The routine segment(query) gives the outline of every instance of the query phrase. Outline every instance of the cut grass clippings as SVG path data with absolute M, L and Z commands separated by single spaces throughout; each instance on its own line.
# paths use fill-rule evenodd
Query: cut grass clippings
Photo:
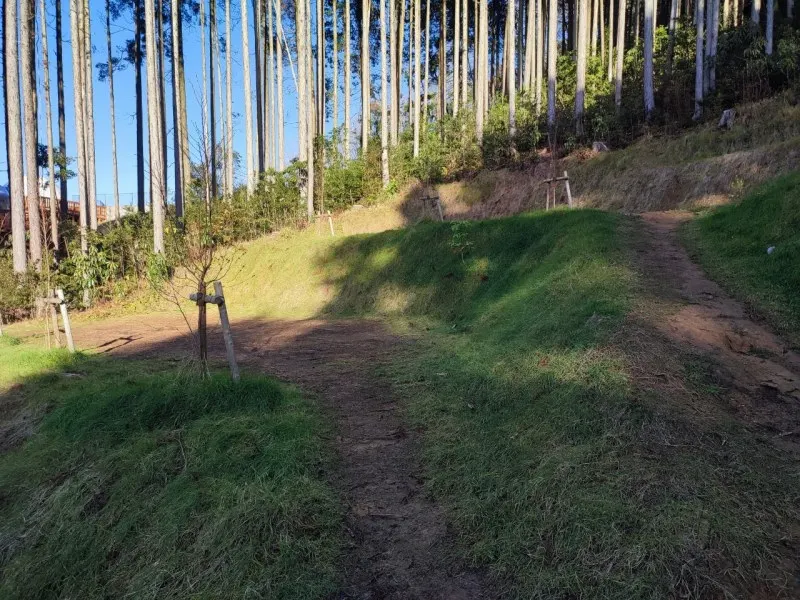
M 321 474 L 331 460 L 324 442 L 326 427 L 314 407 L 295 391 L 267 378 L 246 376 L 238 386 L 222 375 L 203 380 L 176 377 L 158 363 L 127 360 L 123 362 L 35 350 L 3 342 L 0 346 L 1 404 L 49 406 L 34 435 L 22 446 L 0 456 L 0 598 L 210 597 L 324 598 L 337 588 L 341 525 L 338 499 Z
M 800 171 L 764 184 L 740 202 L 709 211 L 688 224 L 683 231 L 683 237 L 705 270 L 733 295 L 748 304 L 756 313 L 764 318 L 796 348 L 800 347 Z

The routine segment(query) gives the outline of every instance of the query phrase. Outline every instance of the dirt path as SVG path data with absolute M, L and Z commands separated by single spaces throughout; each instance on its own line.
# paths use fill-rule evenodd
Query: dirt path
M 693 262 L 677 238 L 677 228 L 691 217 L 689 213 L 674 212 L 664 213 L 654 212 L 641 215 L 641 234 L 635 248 L 640 271 L 658 287 L 655 291 L 660 301 L 671 303 L 671 309 L 651 319 L 651 325 L 670 340 L 712 358 L 718 367 L 717 375 L 729 392 L 725 398 L 737 416 L 792 445 L 800 444 L 800 357 L 763 325 L 752 319 L 743 305 L 730 297 Z
M 367 600 L 463 600 L 497 597 L 488 593 L 477 574 L 458 568 L 443 511 L 424 495 L 422 470 L 417 458 L 417 434 L 406 429 L 388 382 L 376 376 L 373 368 L 387 362 L 394 353 L 408 350 L 409 343 L 387 333 L 378 323 L 369 321 L 284 321 L 236 320 L 234 315 L 234 335 L 241 364 L 277 376 L 317 395 L 336 426 L 340 469 L 331 477 L 347 503 L 347 527 L 351 537 L 345 564 L 344 588 L 337 598 Z M 131 317 L 77 325 L 76 342 L 82 350 L 110 353 L 119 357 L 132 356 L 182 360 L 191 346 L 184 323 L 174 316 L 161 315 L 146 317 Z M 211 332 L 212 360 L 223 360 L 221 335 L 216 329 Z

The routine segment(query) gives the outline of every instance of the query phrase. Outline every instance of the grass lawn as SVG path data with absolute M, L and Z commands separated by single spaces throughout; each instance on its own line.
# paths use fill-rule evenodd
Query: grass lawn
M 732 294 L 745 302 L 764 318 L 796 348 L 800 348 L 800 171 L 765 184 L 739 202 L 707 212 L 686 226 L 684 238 L 704 268 Z M 774 247 L 774 251 L 768 255 L 768 247 Z
M 247 376 L 236 386 L 221 374 L 205 382 L 178 376 L 161 363 L 79 356 L 28 348 L 5 338 L 0 343 L 0 396 L 4 425 L 25 414 L 44 415 L 32 436 L 22 445 L 0 455 L 0 597 L 5 598 L 169 598 L 202 597 L 323 598 L 337 588 L 341 525 L 338 499 L 321 474 L 331 461 L 324 440 L 327 429 L 316 409 L 296 391 L 267 378 Z
M 638 290 L 624 250 L 623 217 L 597 211 L 556 211 L 481 222 L 424 224 L 413 229 L 349 238 L 338 243 L 320 264 L 334 296 L 325 310 L 340 315 L 365 315 L 385 317 L 417 338 L 416 352 L 399 355 L 387 374 L 407 403 L 409 420 L 423 432 L 427 483 L 432 494 L 446 506 L 464 553 L 474 565 L 487 566 L 519 598 L 606 598 L 721 597 L 725 595 L 777 594 L 787 576 L 783 565 L 786 529 L 800 524 L 796 493 L 799 475 L 791 460 L 730 419 L 696 422 L 685 412 L 670 411 L 674 399 L 657 397 L 632 380 L 628 365 L 636 359 L 618 339 Z M 698 389 L 695 400 L 714 403 L 709 391 Z

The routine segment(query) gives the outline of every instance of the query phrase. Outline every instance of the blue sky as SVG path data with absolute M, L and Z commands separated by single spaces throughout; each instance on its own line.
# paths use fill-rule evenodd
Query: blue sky
M 115 93 L 119 187 L 122 204 L 135 203 L 136 183 L 136 137 L 134 69 L 129 65 L 125 70 L 115 73 Z M 94 74 L 94 113 L 97 185 L 98 199 L 110 203 L 113 190 L 109 91 L 107 83 L 98 81 L 96 68 Z M 198 23 L 184 27 L 184 47 L 188 119 L 193 157 L 197 156 L 196 142 L 200 139 L 202 80 L 202 51 Z M 242 71 L 240 1 L 233 0 L 231 32 L 234 122 L 234 149 L 242 156 L 242 167 L 236 177 L 240 183 L 244 178 L 245 148 L 244 123 L 244 88 Z M 64 53 L 67 155 L 75 156 L 74 113 L 73 107 L 71 51 L 69 33 L 69 1 L 63 0 Z M 285 154 L 287 162 L 297 154 L 297 117 L 294 81 L 287 62 L 284 69 Z M 93 64 L 107 61 L 105 25 L 105 1 L 90 0 L 92 26 Z M 58 140 L 55 49 L 55 9 L 52 0 L 47 2 L 54 140 Z M 112 43 L 115 55 L 121 55 L 126 41 L 132 37 L 133 24 L 127 16 L 112 23 Z M 8 179 L 4 127 L 0 127 L 0 182 L 6 183 Z M 166 92 L 167 102 L 167 123 L 170 141 L 169 156 L 171 177 L 172 157 L 171 133 L 172 129 L 171 85 L 168 81 Z M 352 95 L 353 124 L 357 125 L 360 105 L 358 83 L 354 76 Z M 40 143 L 46 143 L 44 102 L 40 96 Z M 219 34 L 224 37 L 224 2 L 218 0 Z M 77 183 L 74 178 L 69 181 L 69 196 L 77 195 Z M 343 92 L 340 91 L 340 123 L 343 119 Z M 40 94 L 43 79 L 40 61 L 39 74 Z M 251 56 L 251 71 L 255 70 L 255 57 Z M 252 6 L 249 2 L 249 16 L 252 24 Z M 254 46 L 250 27 L 251 54 Z M 166 64 L 167 78 L 171 81 L 171 74 Z M 145 123 L 145 155 L 147 151 L 146 127 Z

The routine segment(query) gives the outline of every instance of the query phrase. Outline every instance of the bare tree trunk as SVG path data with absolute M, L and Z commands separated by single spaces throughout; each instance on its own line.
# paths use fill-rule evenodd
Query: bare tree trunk
M 315 175 L 314 152 L 315 126 L 313 93 L 314 89 L 314 75 L 312 62 L 311 11 L 310 3 L 303 0 L 304 5 L 305 47 L 305 57 L 306 65 L 305 69 L 307 77 L 306 89 L 309 91 L 309 100 L 306 104 L 307 110 L 306 119 L 307 127 L 309 131 L 309 138 L 306 145 L 308 170 L 307 205 L 309 213 L 309 219 L 313 219 L 314 207 L 314 193 L 315 187 L 314 183 Z
M 429 61 L 430 51 L 430 0 L 426 0 L 426 14 L 425 37 L 424 62 L 424 88 L 422 102 L 422 111 L 421 132 L 424 133 L 427 128 L 428 116 L 429 92 L 429 85 L 430 65 Z
M 461 0 L 454 0 L 454 26 L 453 49 L 453 116 L 457 116 L 460 106 L 460 84 L 461 68 L 460 45 L 460 39 L 461 33 L 460 29 L 461 13 Z
M 605 15 L 604 0 L 598 0 L 599 6 L 599 40 L 600 48 L 601 66 L 604 66 L 606 58 L 605 51 Z M 609 0 L 612 5 L 614 0 Z
M 514 140 L 516 133 L 516 76 L 515 72 L 516 54 L 515 37 L 516 27 L 515 17 L 516 9 L 516 4 L 515 0 L 509 0 L 508 19 L 509 36 L 506 42 L 508 46 L 508 77 L 509 99 L 509 135 L 511 139 L 512 153 L 516 153 Z
M 654 81 L 653 66 L 655 7 L 655 0 L 645 0 L 644 31 L 644 107 L 646 120 L 650 120 L 655 107 L 654 100 Z
M 30 259 L 37 271 L 41 271 L 42 263 L 42 230 L 38 178 L 37 154 L 38 148 L 35 95 L 36 91 L 35 50 L 35 7 L 34 0 L 20 0 L 20 18 L 21 32 L 20 47 L 22 67 L 22 83 L 26 174 Z
M 209 116 L 210 138 L 210 157 L 211 179 L 211 198 L 216 199 L 218 195 L 217 168 L 217 159 L 215 94 L 216 88 L 214 70 L 217 61 L 215 49 L 217 45 L 215 41 L 217 39 L 216 18 L 216 0 L 210 0 L 209 9 L 209 54 L 210 58 L 209 65 Z
M 397 96 L 397 113 L 394 117 L 395 125 L 399 135 L 401 120 L 402 105 L 401 90 L 404 59 L 404 53 L 406 29 L 406 16 L 408 0 L 400 0 L 400 13 L 398 25 L 398 57 L 397 78 L 395 83 L 395 87 Z M 411 97 L 411 88 L 409 85 L 408 90 L 409 102 Z M 411 41 L 409 36 L 409 50 L 411 45 Z M 409 74 L 410 72 L 410 64 L 409 66 Z
M 351 61 L 351 11 L 350 0 L 345 0 L 345 43 L 344 76 L 345 81 L 344 96 L 345 111 L 344 120 L 344 155 L 347 160 L 351 155 L 351 97 L 352 68 Z
M 761 0 L 752 0 L 751 7 L 751 20 L 753 24 L 756 28 L 760 28 L 760 20 Z
M 385 8 L 386 0 L 379 0 L 380 4 L 380 20 L 381 84 L 381 151 L 382 181 L 384 189 L 388 188 L 390 180 L 389 167 L 389 152 L 388 147 L 389 142 L 388 105 L 388 88 L 387 65 L 386 54 L 387 50 L 386 29 L 386 12 Z
M 421 35 L 420 31 L 421 23 L 421 0 L 413 0 L 414 4 L 414 62 L 413 115 L 413 155 L 415 158 L 419 156 L 420 148 L 420 124 L 421 108 L 420 104 L 421 86 Z
M 284 104 L 283 75 L 283 48 L 280 42 L 280 37 L 282 37 L 282 13 L 280 0 L 273 0 L 273 5 L 276 12 L 277 36 L 277 53 L 276 57 L 277 69 L 277 91 L 276 95 L 277 103 L 277 120 L 276 124 L 277 152 L 278 170 L 283 171 L 285 168 L 285 145 L 284 141 L 285 127 Z
M 489 111 L 490 105 L 489 88 L 490 90 L 489 67 L 489 31 L 488 0 L 481 0 L 481 6 L 482 34 L 481 45 L 483 57 L 484 71 L 482 77 L 483 82 L 481 90 L 484 96 L 482 104 L 482 122 L 485 123 Z M 483 131 L 481 131 L 481 140 L 482 142 Z
M 84 119 L 85 113 L 84 107 L 83 80 L 84 75 L 83 62 L 82 25 L 83 17 L 82 4 L 81 0 L 70 0 L 70 6 L 71 36 L 74 41 L 71 45 L 72 51 L 74 112 L 77 146 L 77 154 L 76 158 L 79 195 L 78 193 L 79 215 L 79 228 L 81 243 L 81 249 L 84 254 L 88 251 L 87 229 L 88 225 L 87 198 L 87 172 L 85 146 L 86 140 Z
M 704 70 L 704 16 L 705 0 L 695 0 L 696 45 L 696 61 L 695 84 L 695 108 L 693 118 L 696 121 L 701 119 L 703 112 L 705 71 Z
M 170 12 L 171 20 L 172 51 L 171 56 L 173 105 L 173 148 L 174 170 L 174 193 L 176 217 L 180 219 L 183 215 L 183 208 L 185 185 L 183 166 L 183 155 L 185 151 L 182 146 L 181 123 L 181 92 L 179 54 L 180 45 L 179 41 L 180 31 L 179 24 L 181 19 L 180 4 L 179 0 L 171 0 L 171 8 Z M 111 59 L 110 21 L 108 27 L 109 34 L 108 41 L 109 63 Z M 119 218 L 119 209 L 117 205 L 117 218 Z M 106 0 L 108 6 L 111 0 Z M 110 90 L 113 89 L 110 80 Z
M 227 152 L 226 165 L 226 186 L 229 194 L 232 195 L 234 190 L 234 170 L 233 147 L 233 118 L 232 95 L 232 49 L 231 45 L 232 41 L 231 30 L 231 0 L 226 0 L 225 11 L 225 49 L 226 55 L 225 59 L 226 65 L 226 107 L 227 125 L 226 148 Z
M 255 163 L 253 149 L 252 116 L 252 98 L 250 64 L 250 57 L 248 5 L 248 0 L 241 0 L 240 6 L 241 20 L 242 56 L 244 85 L 245 125 L 246 165 L 247 173 L 246 180 L 248 195 L 255 190 Z
M 596 56 L 597 52 L 598 38 L 598 30 L 599 8 L 600 0 L 591 0 L 592 12 L 592 19 L 590 36 L 591 42 L 590 44 L 591 48 L 591 56 Z
M 23 142 L 21 124 L 21 106 L 19 72 L 19 60 L 18 13 L 16 0 L 4 0 L 4 7 L 4 78 L 6 101 L 8 140 L 8 159 L 11 212 L 13 268 L 15 273 L 24 274 L 27 269 L 27 253 L 26 246 L 23 150 Z
M 191 180 L 191 160 L 188 121 L 187 98 L 186 93 L 184 51 L 183 42 L 183 22 L 182 18 L 178 18 L 177 22 L 174 23 L 177 28 L 177 50 L 172 50 L 178 54 L 176 64 L 178 69 L 179 127 L 181 169 L 183 187 L 182 197 L 185 202 L 188 187 Z
M 65 102 L 63 58 L 62 13 L 61 2 L 55 2 L 56 34 L 56 57 L 57 79 L 58 122 L 59 132 L 59 149 L 62 157 L 66 157 L 66 135 Z M 66 171 L 66 166 L 59 165 L 60 192 L 61 202 L 60 211 L 62 218 L 66 218 L 68 211 L 68 191 Z
M 548 128 L 552 143 L 555 139 L 556 113 L 557 47 L 558 9 L 557 0 L 549 0 L 548 44 Z
M 39 7 L 40 17 L 43 66 L 43 74 L 46 126 L 48 173 L 48 188 L 50 199 L 49 205 L 50 233 L 53 246 L 56 253 L 59 249 L 58 222 L 58 214 L 56 203 L 57 198 L 55 180 L 54 139 L 52 125 L 52 114 L 49 63 L 48 36 L 47 20 L 44 0 L 40 0 Z M 113 100 L 111 104 L 113 116 Z
M 134 8 L 135 16 L 134 39 L 135 68 L 136 120 L 137 142 L 137 211 L 143 214 L 146 209 L 145 186 L 145 168 L 144 131 L 143 80 L 142 74 L 143 66 L 143 58 L 141 42 L 142 0 L 135 0 Z
M 333 70 L 332 84 L 333 108 L 333 121 L 332 126 L 335 131 L 339 126 L 339 60 L 338 37 L 338 5 L 337 0 L 332 0 L 332 46 L 333 54 L 332 58 Z
M 677 8 L 678 4 L 677 0 L 670 0 L 670 16 L 668 32 L 669 33 L 666 62 L 666 73 L 668 77 L 671 77 L 674 58 L 674 51 L 677 22 Z M 730 0 L 726 0 L 727 3 Z
M 614 78 L 615 66 L 614 41 L 614 6 L 615 0 L 609 0 L 608 36 L 608 55 L 607 78 L 610 83 Z
M 89 208 L 89 223 L 91 231 L 96 231 L 98 223 L 97 212 L 95 141 L 93 90 L 92 38 L 91 31 L 91 16 L 89 6 L 89 0 L 84 0 L 83 5 L 84 18 L 83 23 L 84 40 L 85 48 L 84 52 L 85 70 L 84 82 L 85 90 L 85 101 L 84 105 L 86 134 L 87 139 L 86 148 L 88 204 Z
M 440 17 L 439 32 L 440 54 L 439 85 L 438 85 L 441 111 L 440 109 L 439 121 L 443 121 L 446 114 L 447 78 L 448 73 L 447 64 L 447 4 L 446 0 L 442 0 Z
M 484 88 L 484 71 L 485 61 L 488 57 L 488 48 L 484 46 L 483 31 L 483 4 L 487 0 L 476 0 L 475 21 L 475 73 L 474 80 L 476 132 L 476 137 L 479 144 L 482 143 L 484 130 L 484 110 L 483 108 L 485 100 Z
M 766 29 L 765 52 L 767 56 L 772 55 L 773 51 L 774 10 L 774 0 L 766 0 Z
M 201 103 L 202 139 L 202 161 L 204 172 L 204 183 L 205 205 L 206 213 L 210 213 L 211 199 L 210 171 L 211 159 L 211 155 L 209 135 L 209 126 L 208 105 L 207 100 L 209 96 L 207 67 L 205 51 L 206 47 L 205 30 L 206 23 L 205 14 L 205 0 L 199 1 L 199 24 L 201 40 L 202 64 L 202 99 Z
M 465 105 L 467 104 L 468 92 L 469 57 L 468 46 L 468 16 L 469 0 L 463 0 L 463 4 L 461 16 L 461 57 L 460 61 L 461 67 L 461 102 Z M 458 2 L 462 0 L 455 0 Z
M 147 82 L 148 118 L 150 149 L 150 170 L 153 213 L 154 253 L 164 253 L 164 208 L 165 204 L 164 189 L 165 167 L 163 163 L 162 140 L 163 129 L 161 121 L 162 113 L 159 105 L 161 96 L 159 90 L 161 83 L 158 79 L 158 53 L 152 50 L 157 48 L 156 41 L 156 29 L 155 14 L 153 4 L 150 0 L 145 0 L 145 30 L 147 51 Z
M 616 44 L 616 53 L 615 57 L 616 61 L 615 94 L 615 104 L 618 113 L 621 110 L 622 98 L 623 72 L 625 48 L 625 30 L 626 8 L 626 0 L 619 0 L 618 11 L 617 39 Z
M 578 25 L 577 48 L 576 92 L 574 112 L 576 135 L 581 139 L 584 134 L 584 126 L 583 122 L 585 101 L 586 71 L 589 19 L 589 0 L 578 0 Z
M 113 76 L 114 64 L 112 51 L 111 28 L 111 9 L 110 0 L 106 0 L 106 27 L 108 66 L 108 75 L 111 128 L 112 156 L 112 170 L 113 192 L 115 211 L 115 219 L 119 221 L 120 215 L 120 205 L 118 181 L 118 170 L 116 136 L 115 105 Z
M 306 107 L 306 103 L 308 100 L 308 92 L 306 88 L 307 77 L 305 71 L 305 42 L 303 14 L 304 10 L 304 1 L 297 1 L 295 4 L 295 36 L 298 67 L 298 93 L 297 97 L 298 105 L 298 127 L 299 149 L 299 160 L 304 161 L 307 155 L 306 146 L 308 142 L 308 128 L 305 120 L 307 112 Z
M 389 42 L 390 64 L 389 80 L 390 88 L 390 107 L 389 111 L 390 125 L 390 143 L 393 148 L 397 145 L 399 137 L 399 121 L 398 116 L 400 103 L 399 96 L 400 65 L 402 61 L 402 55 L 398 61 L 398 37 L 402 35 L 402 21 L 398 24 L 398 5 L 397 0 L 389 0 Z M 405 0 L 400 0 L 401 4 Z
M 716 59 L 719 28 L 719 0 L 711 0 L 712 19 L 711 20 L 711 31 L 706 33 L 710 36 L 710 45 L 709 84 L 710 91 L 716 90 Z M 767 0 L 769 4 L 773 0 Z
M 316 0 L 316 48 L 317 70 L 316 74 L 317 124 L 316 133 L 318 138 L 324 136 L 325 126 L 325 109 L 326 105 L 325 74 L 325 29 L 323 7 L 323 0 Z
M 362 93 L 361 102 L 362 106 L 361 125 L 361 144 L 362 152 L 366 153 L 369 139 L 370 117 L 370 72 L 369 39 L 371 0 L 362 0 L 361 47 L 361 89 Z
M 536 58 L 534 74 L 536 111 L 537 116 L 541 114 L 544 55 L 544 19 L 543 4 L 542 0 L 536 0 Z
M 256 160 L 258 174 L 263 173 L 265 167 L 264 146 L 263 136 L 264 132 L 263 81 L 262 58 L 262 32 L 261 28 L 262 14 L 262 0 L 253 0 L 254 12 L 253 22 L 254 40 L 255 70 L 256 126 L 256 133 L 254 142 L 256 146 Z M 300 154 L 304 155 L 305 138 L 300 131 L 298 138 Z M 298 102 L 304 101 L 304 97 L 299 97 Z
M 536 26 L 535 19 L 536 15 L 535 6 L 535 0 L 527 0 L 526 31 L 524 50 L 524 71 L 522 83 L 522 88 L 524 91 L 531 92 L 533 88 L 534 73 L 536 58 L 536 42 L 535 38 Z

